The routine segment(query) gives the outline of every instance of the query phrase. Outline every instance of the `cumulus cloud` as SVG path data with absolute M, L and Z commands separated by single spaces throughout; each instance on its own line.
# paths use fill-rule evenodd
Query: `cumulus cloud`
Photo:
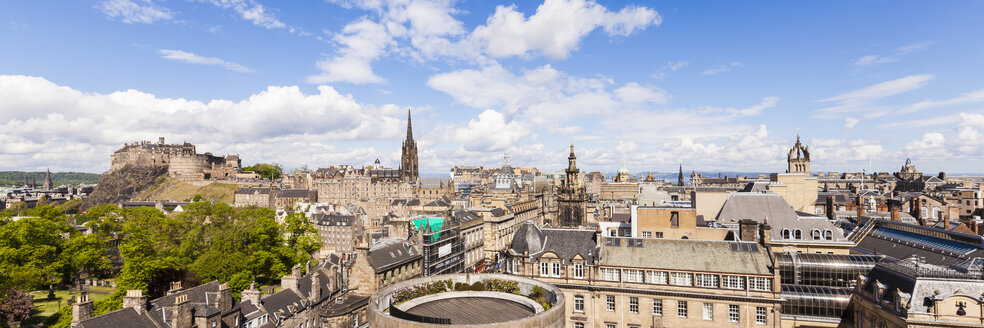
M 488 54 L 493 57 L 527 56 L 532 53 L 539 53 L 555 59 L 566 58 L 570 52 L 577 49 L 581 39 L 597 28 L 602 28 L 608 36 L 626 36 L 652 25 L 659 25 L 662 17 L 654 10 L 645 7 L 629 6 L 614 12 L 592 1 L 576 0 L 547 0 L 539 6 L 534 14 L 527 18 L 513 6 L 498 6 L 485 25 L 476 28 L 470 37 Z
M 365 10 L 372 14 L 350 23 L 331 39 L 338 47 L 335 52 L 317 63 L 320 72 L 308 77 L 308 83 L 336 82 L 365 83 L 380 83 L 386 80 L 372 72 L 372 63 L 385 56 L 393 55 L 419 62 L 441 59 L 460 60 L 481 65 L 493 65 L 496 58 L 519 56 L 526 57 L 541 55 L 556 59 L 565 58 L 576 49 L 582 39 L 592 31 L 601 29 L 610 37 L 628 36 L 651 25 L 658 25 L 662 19 L 657 12 L 646 7 L 628 6 L 618 11 L 611 11 L 593 1 L 577 0 L 546 0 L 530 18 L 517 11 L 514 6 L 499 6 L 484 24 L 469 32 L 454 15 L 461 13 L 450 0 L 345 1 L 334 1 L 344 7 Z
M 211 57 L 206 57 L 185 51 L 177 50 L 160 49 L 158 52 L 162 58 L 166 59 L 194 64 L 216 66 L 229 70 L 239 72 L 252 72 L 254 71 L 242 65 L 235 63 L 226 61 L 219 58 Z
M 655 103 L 662 104 L 667 102 L 667 93 L 663 90 L 657 87 L 644 87 L 635 82 L 631 82 L 619 88 L 614 90 L 615 95 L 621 100 L 628 103 Z
M 523 127 L 519 122 L 506 120 L 505 116 L 498 112 L 490 109 L 486 110 L 479 114 L 478 118 L 470 120 L 466 126 L 455 129 L 453 133 L 453 139 L 461 143 L 461 147 L 467 151 L 488 152 L 495 152 L 508 150 L 513 146 L 521 139 L 529 135 L 530 131 Z
M 860 120 L 856 118 L 850 117 L 846 117 L 845 120 L 843 127 L 847 129 L 853 129 L 855 125 L 860 122 Z
M 939 159 L 951 156 L 945 145 L 945 139 L 944 134 L 933 132 L 923 134 L 922 139 L 913 141 L 905 146 L 905 151 L 909 156 L 917 158 L 922 158 Z
M 6 121 L 0 123 L 0 167 L 7 169 L 33 167 L 55 163 L 65 168 L 95 171 L 108 168 L 109 154 L 126 142 L 155 139 L 161 126 L 165 127 L 165 136 L 174 141 L 185 140 L 199 145 L 199 150 L 220 153 L 240 152 L 245 161 L 261 159 L 272 160 L 291 165 L 310 163 L 305 149 L 327 142 L 344 143 L 359 140 L 399 138 L 405 129 L 405 109 L 394 105 L 375 106 L 362 104 L 328 86 L 320 86 L 315 94 L 303 94 L 297 86 L 271 86 L 243 100 L 235 101 L 217 99 L 206 102 L 158 97 L 152 94 L 135 90 L 119 91 L 107 94 L 84 92 L 55 84 L 43 78 L 7 75 L 0 77 L 0 112 Z M 295 158 L 287 151 L 274 150 L 299 146 Z
M 942 100 L 937 100 L 927 99 L 901 108 L 896 112 L 900 114 L 905 114 L 927 110 L 942 107 L 958 105 L 981 103 L 984 102 L 984 89 L 969 92 L 953 98 Z
M 853 139 L 855 140 L 815 138 L 810 142 L 810 148 L 812 152 L 811 159 L 822 159 L 823 162 L 828 163 L 841 164 L 851 162 L 856 162 L 874 160 L 879 160 L 889 157 L 897 157 L 898 154 L 891 153 L 886 150 L 879 140 L 875 140 Z
M 174 12 L 149 0 L 109 0 L 98 3 L 97 8 L 110 18 L 118 18 L 123 22 L 128 24 L 137 23 L 150 24 L 159 21 L 166 21 L 174 19 Z

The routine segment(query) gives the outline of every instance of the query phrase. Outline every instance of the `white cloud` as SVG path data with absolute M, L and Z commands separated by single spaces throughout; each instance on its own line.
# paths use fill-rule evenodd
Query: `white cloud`
M 632 141 L 619 140 L 615 148 L 616 151 L 622 154 L 630 153 L 639 150 L 639 146 Z
M 276 29 L 288 27 L 287 25 L 279 20 L 273 15 L 268 12 L 264 6 L 252 0 L 200 0 L 200 1 L 209 3 L 215 6 L 225 9 L 230 9 L 236 12 L 242 18 L 251 22 L 255 25 L 270 29 Z
M 615 95 L 624 102 L 629 103 L 653 103 L 664 104 L 667 100 L 667 93 L 663 90 L 657 87 L 644 87 L 635 82 L 631 82 L 619 88 L 614 90 Z
M 828 164 L 841 164 L 851 162 L 865 162 L 859 164 L 867 164 L 866 162 L 870 160 L 882 160 L 888 157 L 897 157 L 897 154 L 889 153 L 879 141 L 858 139 L 853 140 L 816 138 L 811 140 L 810 147 L 812 152 L 811 159 Z
M 610 36 L 628 36 L 651 25 L 660 25 L 661 16 L 654 10 L 644 7 L 628 6 L 615 13 L 593 1 L 575 0 L 547 0 L 539 6 L 534 14 L 527 18 L 513 6 L 498 6 L 495 13 L 489 17 L 486 25 L 477 27 L 471 35 L 471 39 L 479 44 L 485 53 L 493 57 L 528 56 L 532 53 L 540 53 L 546 56 L 557 59 L 565 58 L 578 47 L 580 40 L 594 30 L 600 27 Z
M 860 122 L 860 120 L 856 118 L 850 117 L 846 117 L 845 120 L 843 127 L 850 130 L 854 128 L 856 124 Z
M 873 55 L 868 55 L 861 57 L 855 61 L 854 66 L 870 66 L 880 64 L 891 63 L 899 61 L 901 57 L 915 51 L 922 50 L 933 44 L 934 43 L 930 41 L 907 45 L 897 48 L 893 54 L 885 56 Z
M 547 0 L 528 18 L 513 7 L 499 6 L 486 22 L 470 32 L 465 30 L 463 23 L 453 16 L 461 11 L 453 7 L 454 1 L 444 0 L 346 1 L 334 1 L 344 7 L 369 11 L 373 14 L 349 23 L 332 41 L 339 48 L 332 54 L 318 62 L 319 73 L 308 77 L 310 83 L 336 82 L 367 83 L 380 83 L 386 80 L 372 72 L 372 63 L 385 56 L 393 55 L 423 63 L 431 60 L 442 59 L 467 62 L 484 66 L 496 65 L 494 58 L 542 55 L 552 58 L 566 58 L 589 33 L 600 28 L 610 37 L 628 36 L 651 25 L 658 25 L 661 19 L 658 13 L 646 7 L 630 6 L 614 12 L 592 1 L 576 0 Z
M 739 62 L 730 62 L 732 63 L 720 65 L 706 70 L 701 73 L 703 75 L 714 75 L 725 72 L 730 71 L 735 68 L 743 67 L 743 63 Z
M 385 80 L 378 76 L 372 71 L 371 62 L 382 55 L 387 47 L 395 43 L 384 26 L 367 19 L 363 19 L 346 26 L 341 33 L 334 36 L 333 41 L 341 46 L 336 56 L 325 59 L 316 63 L 322 73 L 307 77 L 307 82 L 316 84 L 341 81 L 358 84 L 383 82 Z
M 846 113 L 861 112 L 869 112 L 868 118 L 882 116 L 891 112 L 891 108 L 882 106 L 874 106 L 873 103 L 878 100 L 891 96 L 919 89 L 925 86 L 934 76 L 930 74 L 922 74 L 920 75 L 912 75 L 897 79 L 883 82 L 828 98 L 820 100 L 820 102 L 833 102 L 834 106 L 829 107 L 817 110 L 817 117 L 832 117 Z
M 405 108 L 393 105 L 374 106 L 361 104 L 327 86 L 320 86 L 315 94 L 304 94 L 295 86 L 272 86 L 243 100 L 235 101 L 217 99 L 206 102 L 157 97 L 151 94 L 135 90 L 119 91 L 107 94 L 82 92 L 71 88 L 57 85 L 41 77 L 0 75 L 0 124 L 0 169 L 52 166 L 88 171 L 102 170 L 108 167 L 110 153 L 125 143 L 140 140 L 155 140 L 163 123 L 167 139 L 174 141 L 184 140 L 197 144 L 200 152 L 210 151 L 217 154 L 239 152 L 245 161 L 275 161 L 291 166 L 308 163 L 325 165 L 337 163 L 311 163 L 312 154 L 323 148 L 326 141 L 341 144 L 380 139 L 399 139 L 405 130 Z M 365 152 L 363 142 L 352 148 Z
M 164 7 L 158 5 L 149 0 L 108 0 L 98 3 L 97 8 L 110 18 L 120 18 L 122 22 L 130 24 L 135 23 L 151 24 L 157 21 L 166 21 L 174 19 L 174 12 Z
M 460 127 L 454 130 L 452 136 L 454 140 L 460 142 L 464 150 L 475 152 L 497 152 L 507 150 L 511 148 L 520 140 L 530 134 L 530 131 L 523 127 L 519 122 L 513 121 L 507 121 L 505 117 L 499 112 L 490 109 L 484 111 L 479 115 L 477 120 L 473 119 L 469 121 L 467 127 Z
M 946 140 L 943 134 L 934 132 L 926 133 L 922 136 L 922 139 L 911 142 L 905 146 L 906 153 L 913 158 L 919 158 L 938 159 L 947 158 L 951 156 L 945 144 Z
M 254 71 L 242 65 L 235 63 L 226 61 L 219 58 L 211 57 L 205 57 L 189 52 L 178 50 L 161 49 L 157 51 L 160 54 L 162 58 L 194 64 L 216 66 L 229 70 L 239 72 L 252 72 Z
M 942 107 L 967 104 L 972 104 L 984 102 L 984 89 L 969 92 L 953 98 L 938 101 L 929 99 L 910 105 L 901 108 L 896 112 L 900 114 L 905 114 Z

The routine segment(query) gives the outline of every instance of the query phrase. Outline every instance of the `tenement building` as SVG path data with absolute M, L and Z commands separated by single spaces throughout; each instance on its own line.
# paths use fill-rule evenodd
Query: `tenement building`
M 602 237 L 599 243 L 595 242 L 596 235 L 593 231 L 568 229 L 542 229 L 527 223 L 516 234 L 509 252 L 511 259 L 507 270 L 513 274 L 534 278 L 555 285 L 564 292 L 566 327 L 720 327 L 725 326 L 758 327 L 779 327 L 782 300 L 779 287 L 779 276 L 774 262 L 767 249 L 757 242 L 743 242 Z M 752 231 L 750 238 L 758 231 Z

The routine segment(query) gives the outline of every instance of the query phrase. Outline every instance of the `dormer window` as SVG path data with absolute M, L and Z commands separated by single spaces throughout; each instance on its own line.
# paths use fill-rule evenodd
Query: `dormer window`
M 786 229 L 782 229 L 781 233 L 783 239 L 791 239 L 791 235 L 790 230 Z

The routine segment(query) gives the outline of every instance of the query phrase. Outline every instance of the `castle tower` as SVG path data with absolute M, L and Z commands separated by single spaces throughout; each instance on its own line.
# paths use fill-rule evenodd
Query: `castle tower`
M 417 146 L 412 134 L 412 126 L 410 112 L 408 109 L 408 120 L 406 140 L 403 143 L 400 169 L 402 178 L 406 181 L 411 182 L 417 181 L 419 176 L 418 167 Z
M 802 173 L 808 175 L 810 174 L 810 158 L 809 147 L 801 145 L 800 137 L 798 134 L 795 145 L 790 150 L 787 157 L 788 168 L 786 173 Z
M 46 172 L 43 187 L 44 190 L 51 190 L 53 187 L 50 169 L 49 167 Z
M 679 167 L 678 180 L 678 186 L 684 186 L 684 178 L 682 169 L 682 165 L 681 163 Z

